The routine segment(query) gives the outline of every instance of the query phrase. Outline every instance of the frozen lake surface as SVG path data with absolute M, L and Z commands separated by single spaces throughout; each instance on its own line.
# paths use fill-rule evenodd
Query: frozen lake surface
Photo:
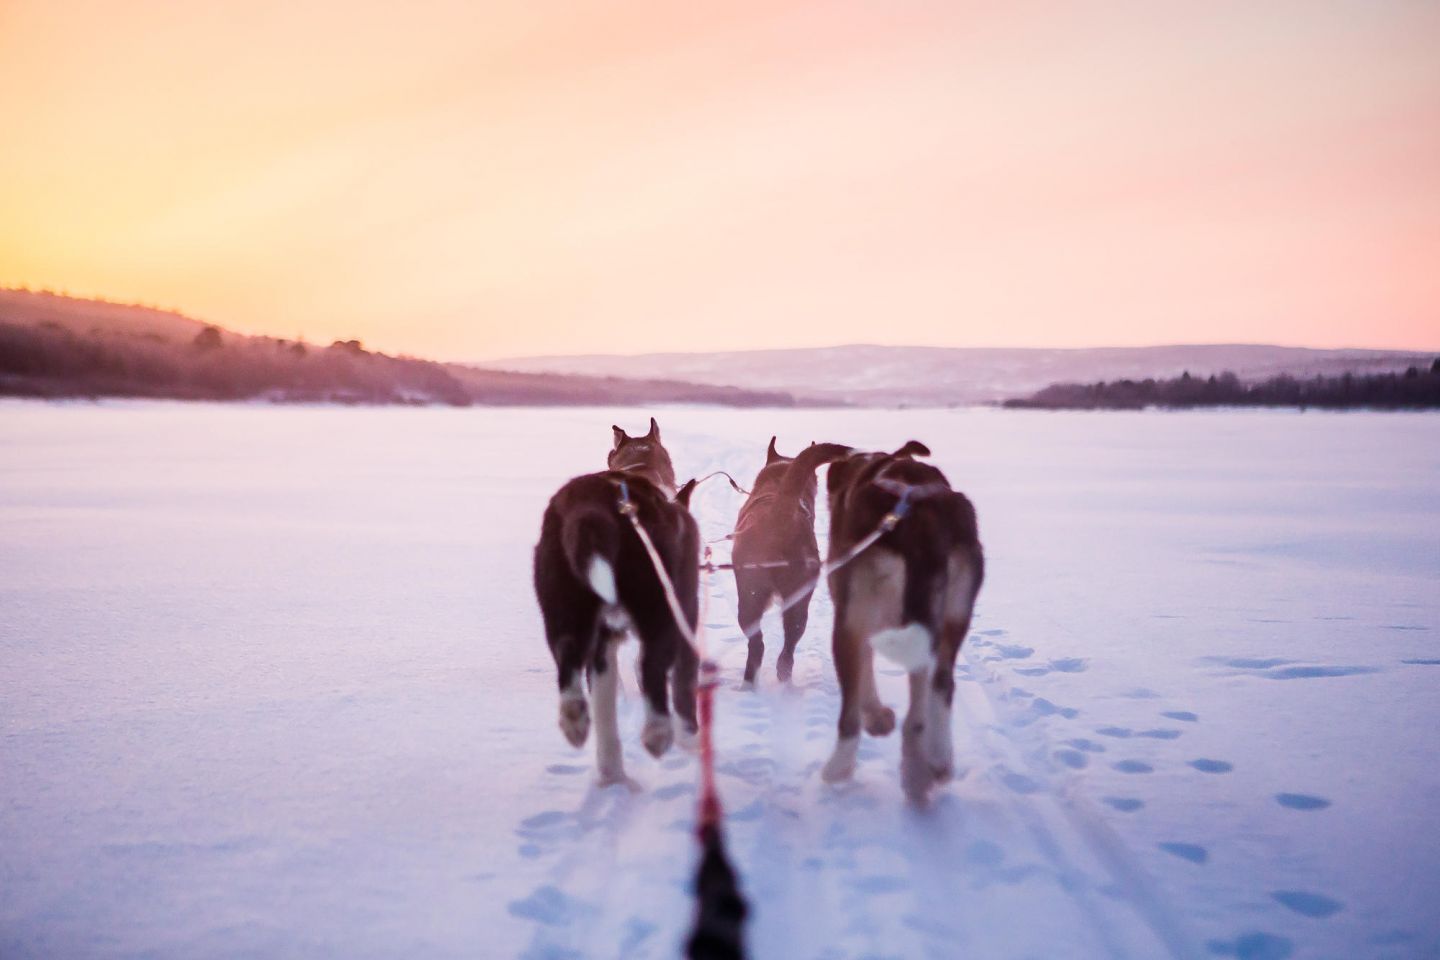
M 656 762 L 637 745 L 641 712 L 628 667 L 622 717 L 628 768 L 646 789 L 593 788 L 593 750 L 571 750 L 557 731 L 555 682 L 530 585 L 530 556 L 545 500 L 565 478 L 602 467 L 613 423 L 642 430 L 650 411 L 277 408 L 167 404 L 48 405 L 0 402 L 0 957 L 674 957 L 690 920 L 695 761 L 679 750 Z M 959 669 L 956 745 L 963 776 L 922 811 L 905 806 L 898 782 L 898 737 L 864 741 L 856 782 L 835 789 L 819 782 L 839 703 L 829 656 L 830 601 L 819 591 L 790 690 L 774 683 L 772 644 L 757 693 L 731 690 L 745 660 L 728 573 L 712 580 L 708 634 L 729 681 L 717 699 L 719 772 L 733 851 L 752 905 L 755 958 L 1419 957 L 1440 955 L 1440 446 L 1440 416 L 1264 412 L 1060 414 L 984 411 L 750 411 L 678 409 L 657 412 L 681 477 L 726 467 L 746 483 L 774 432 L 788 453 L 813 439 L 889 449 L 917 437 L 978 508 L 989 574 Z M 717 481 L 694 504 L 706 536 L 728 533 L 740 498 Z M 903 703 L 902 676 L 881 674 L 886 701 Z

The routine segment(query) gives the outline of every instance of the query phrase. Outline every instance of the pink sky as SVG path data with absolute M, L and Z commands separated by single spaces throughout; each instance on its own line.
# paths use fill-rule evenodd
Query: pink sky
M 1071 346 L 1231 341 L 1440 349 L 1440 5 L 1426 0 L 1076 4 L 931 2 L 727 3 L 176 3 L 169 0 L 0 0 L 0 281 L 162 304 L 247 332 L 363 340 L 371 347 L 457 360 L 539 353 L 756 348 L 863 342 L 982 346 Z

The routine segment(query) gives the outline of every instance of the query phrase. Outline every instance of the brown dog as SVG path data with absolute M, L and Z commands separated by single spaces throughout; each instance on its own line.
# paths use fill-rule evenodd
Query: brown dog
M 748 653 L 744 676 L 745 684 L 753 684 L 765 653 L 760 619 L 773 598 L 784 598 L 803 588 L 819 569 L 819 553 L 814 528 L 817 487 L 815 472 L 819 467 L 851 452 L 849 446 L 813 443 L 793 459 L 778 454 L 773 436 L 768 447 L 766 462 L 753 483 L 751 494 L 740 510 L 733 538 L 732 558 L 737 589 L 739 622 L 748 639 Z M 777 676 L 782 683 L 791 677 L 795 649 L 807 625 L 813 587 L 782 614 L 784 645 L 776 664 Z
M 831 517 L 830 557 L 841 556 L 877 528 L 891 511 L 904 512 L 897 524 L 849 564 L 829 576 L 835 608 L 833 650 L 842 696 L 836 747 L 821 773 L 831 783 L 849 778 L 855 769 L 861 725 L 870 735 L 885 736 L 895 728 L 895 713 L 878 700 L 872 654 L 878 650 L 909 672 L 910 702 L 902 733 L 902 783 L 908 797 L 922 801 L 932 784 L 953 776 L 953 749 L 950 730 L 956 657 L 969 629 L 974 606 L 985 572 L 974 507 L 964 495 L 953 490 L 939 469 L 912 459 L 930 454 L 925 445 L 912 441 L 893 454 L 855 454 L 831 464 L 827 485 Z

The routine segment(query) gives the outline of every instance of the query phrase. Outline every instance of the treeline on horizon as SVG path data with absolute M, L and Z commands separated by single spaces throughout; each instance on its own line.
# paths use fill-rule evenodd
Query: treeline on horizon
M 1286 407 L 1332 409 L 1440 409 L 1440 357 L 1428 369 L 1412 366 L 1402 372 L 1303 377 L 1282 374 L 1247 384 L 1232 372 L 1196 378 L 1187 371 L 1179 377 L 1167 379 L 1123 380 L 1085 384 L 1053 384 L 1028 397 L 1004 401 L 1007 408 L 1058 410 L 1135 410 L 1153 407 L 1172 409 L 1203 407 Z
M 639 380 L 492 371 L 368 351 L 355 339 L 320 347 L 295 340 L 238 335 L 193 321 L 195 333 L 182 326 L 177 332 L 83 326 L 84 316 L 72 321 L 13 322 L 0 311 L 0 395 L 40 398 L 135 398 L 296 403 L 496 405 L 626 405 L 662 402 L 722 404 L 736 406 L 793 406 L 790 394 L 659 380 Z

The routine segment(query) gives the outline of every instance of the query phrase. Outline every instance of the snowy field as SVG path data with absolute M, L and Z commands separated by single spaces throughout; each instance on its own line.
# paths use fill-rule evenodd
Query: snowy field
M 593 788 L 593 751 L 569 749 L 556 727 L 556 689 L 528 577 L 542 505 L 564 479 L 602 466 L 613 422 L 639 431 L 650 411 L 265 408 L 168 404 L 47 405 L 0 403 L 0 957 L 646 958 L 675 956 L 690 919 L 695 760 L 678 749 L 657 763 L 637 746 L 641 713 L 628 667 L 622 717 L 629 769 L 645 789 Z M 1440 945 L 1440 416 L 1308 413 L 1060 414 L 986 411 L 785 412 L 677 409 L 657 412 L 681 477 L 726 467 L 746 482 L 773 432 L 788 452 L 813 439 L 889 448 L 918 437 L 978 507 L 990 572 L 959 670 L 956 745 L 963 776 L 921 811 L 904 805 L 898 782 L 898 737 L 865 741 L 856 782 L 835 789 L 819 782 L 839 703 L 828 652 L 831 605 L 820 591 L 789 690 L 774 684 L 772 644 L 757 693 L 733 690 L 744 660 L 728 573 L 712 581 L 708 634 L 728 674 L 717 701 L 719 772 L 733 851 L 754 910 L 750 941 L 755 958 L 1434 957 Z M 727 533 L 740 498 L 715 481 L 696 500 L 706 535 Z M 880 676 L 888 703 L 903 703 L 901 676 Z

